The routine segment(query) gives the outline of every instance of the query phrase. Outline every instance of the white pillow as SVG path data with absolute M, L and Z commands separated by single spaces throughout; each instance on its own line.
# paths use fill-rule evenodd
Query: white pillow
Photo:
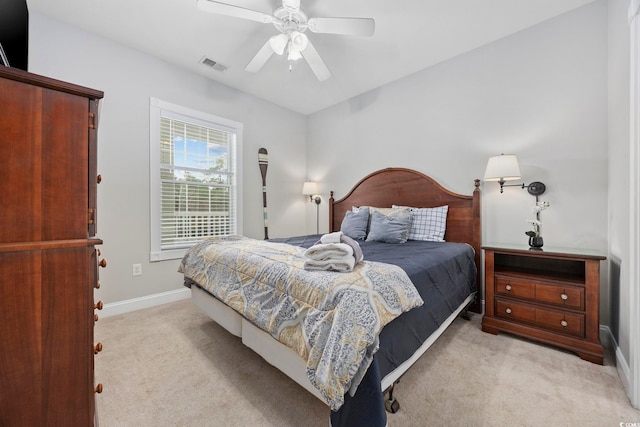
M 412 218 L 408 239 L 411 240 L 416 240 L 440 242 L 445 242 L 444 237 L 446 230 L 446 221 L 448 210 L 448 205 L 432 208 L 418 208 L 410 207 Z M 403 206 L 393 205 L 393 208 L 402 208 Z

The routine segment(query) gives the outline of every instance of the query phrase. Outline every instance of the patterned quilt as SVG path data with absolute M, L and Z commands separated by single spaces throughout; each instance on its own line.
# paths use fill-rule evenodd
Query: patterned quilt
M 307 363 L 307 375 L 310 381 L 323 395 L 333 411 L 342 407 L 344 394 L 348 391 L 354 392 L 378 348 L 378 334 L 385 325 L 404 312 L 423 304 L 418 292 L 404 271 L 399 267 L 384 263 L 364 261 L 356 265 L 352 272 L 308 271 L 304 269 L 304 249 L 293 245 L 251 239 L 237 236 L 208 239 L 192 247 L 183 258 L 179 271 L 263 330 L 298 353 Z

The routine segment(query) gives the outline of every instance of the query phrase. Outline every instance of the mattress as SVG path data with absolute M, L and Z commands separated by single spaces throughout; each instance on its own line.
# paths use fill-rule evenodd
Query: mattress
M 365 260 L 390 263 L 399 266 L 407 273 L 423 300 L 424 304 L 405 313 L 384 327 L 380 335 L 380 347 L 374 358 L 377 363 L 378 373 L 382 379 L 412 356 L 422 344 L 465 300 L 469 295 L 475 293 L 477 288 L 477 269 L 474 261 L 475 255 L 473 248 L 464 243 L 415 241 L 410 240 L 403 244 L 394 244 L 364 241 L 360 242 Z M 309 235 L 271 240 L 309 248 L 318 241 L 321 235 Z

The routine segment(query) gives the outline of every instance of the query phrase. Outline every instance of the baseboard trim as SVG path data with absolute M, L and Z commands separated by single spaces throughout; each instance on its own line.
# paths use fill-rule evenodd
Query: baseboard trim
M 630 390 L 631 382 L 631 378 L 630 367 L 609 327 L 601 324 L 600 329 L 601 340 L 607 347 L 613 351 L 615 357 L 616 369 L 623 386 L 626 391 Z
M 187 288 L 155 294 L 112 303 L 105 304 L 99 315 L 100 317 L 105 318 L 152 307 L 191 298 L 191 294 L 188 288 Z

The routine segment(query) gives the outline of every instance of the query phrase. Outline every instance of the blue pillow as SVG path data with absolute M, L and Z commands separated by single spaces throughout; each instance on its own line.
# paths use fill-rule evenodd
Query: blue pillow
M 411 213 L 409 209 L 397 211 L 387 215 L 374 211 L 372 211 L 370 229 L 366 241 L 377 241 L 389 243 L 405 243 L 408 238 L 411 222 Z
M 343 234 L 355 240 L 364 240 L 367 236 L 367 227 L 369 219 L 369 207 L 359 209 L 357 212 L 347 211 L 345 216 L 341 224 L 341 230 Z

